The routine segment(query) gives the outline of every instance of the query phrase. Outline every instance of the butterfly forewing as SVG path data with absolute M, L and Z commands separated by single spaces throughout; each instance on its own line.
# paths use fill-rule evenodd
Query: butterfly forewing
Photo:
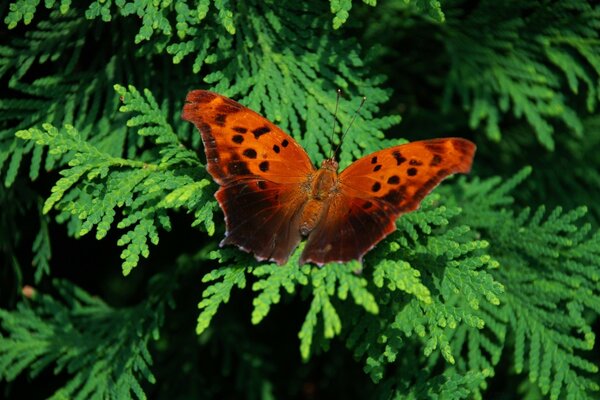
M 259 114 L 226 97 L 207 91 L 198 90 L 190 92 L 187 96 L 183 111 L 183 119 L 193 122 L 200 131 L 203 139 L 209 172 L 220 185 L 236 180 L 257 177 L 274 182 L 285 183 L 304 181 L 309 173 L 313 172 L 314 168 L 308 156 L 301 146 L 289 135 Z
M 413 142 L 393 147 L 373 153 L 356 161 L 340 174 L 340 183 L 342 191 L 346 196 L 386 202 L 399 213 L 411 211 L 417 208 L 424 197 L 447 176 L 457 173 L 466 173 L 470 171 L 476 146 L 471 142 L 460 138 L 445 138 Z

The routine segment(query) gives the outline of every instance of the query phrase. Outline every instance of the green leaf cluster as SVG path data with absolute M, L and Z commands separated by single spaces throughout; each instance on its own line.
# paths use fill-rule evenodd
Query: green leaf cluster
M 392 0 L 379 4 L 369 0 L 291 1 L 94 1 L 87 4 L 59 1 L 15 0 L 0 10 L 5 26 L 0 41 L 0 244 L 0 314 L 0 377 L 5 395 L 60 398 L 303 398 L 326 397 L 411 399 L 532 398 L 596 398 L 600 392 L 595 344 L 600 306 L 600 269 L 598 120 L 600 8 L 591 2 L 559 1 L 551 7 L 539 0 L 521 2 Z M 422 202 L 420 209 L 396 220 L 396 230 L 366 255 L 363 263 L 298 265 L 302 244 L 283 266 L 258 261 L 235 247 L 218 248 L 225 226 L 214 195 L 217 187 L 206 172 L 200 135 L 179 117 L 187 91 L 199 88 L 220 92 L 261 113 L 296 138 L 318 164 L 341 142 L 339 158 L 341 169 L 367 153 L 419 137 L 466 136 L 479 146 L 471 176 L 448 179 Z M 23 379 L 49 384 L 30 388 Z M 334 90 L 343 89 L 339 105 Z M 362 96 L 368 99 L 356 115 Z

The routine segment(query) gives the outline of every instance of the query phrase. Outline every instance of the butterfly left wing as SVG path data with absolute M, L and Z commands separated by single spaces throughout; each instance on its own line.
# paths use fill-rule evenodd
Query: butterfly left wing
M 193 122 L 201 133 L 207 160 L 207 170 L 221 187 L 215 195 L 224 213 L 227 231 L 221 245 L 233 244 L 248 252 L 252 252 L 258 260 L 273 260 L 280 264 L 284 263 L 301 239 L 299 228 L 300 210 L 307 200 L 307 195 L 301 186 L 315 170 L 307 154 L 295 140 L 261 115 L 228 98 L 209 91 L 197 90 L 190 92 L 187 96 L 182 115 L 183 119 Z
M 364 254 L 389 234 L 395 230 L 395 221 L 399 215 L 417 209 L 422 199 L 446 177 L 455 173 L 466 173 L 470 171 L 476 146 L 468 140 L 457 138 L 446 138 L 414 142 L 375 152 L 356 161 L 340 174 L 339 179 L 340 191 L 332 197 L 326 213 L 310 235 L 301 258 L 301 262 L 313 262 L 320 265 L 329 262 L 343 262 L 355 259 L 361 260 Z

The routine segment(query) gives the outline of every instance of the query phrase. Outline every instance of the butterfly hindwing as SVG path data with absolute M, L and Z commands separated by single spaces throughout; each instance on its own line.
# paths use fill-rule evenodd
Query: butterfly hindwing
M 364 254 L 370 250 L 374 245 L 395 229 L 395 220 L 391 218 L 389 206 L 382 202 L 350 197 L 340 193 L 332 197 L 328 207 L 317 226 L 310 234 L 300 259 L 300 263 L 311 262 L 320 265 L 330 262 L 343 262 L 353 260 L 361 260 Z
M 299 224 L 301 209 L 308 199 L 303 191 L 298 191 L 294 184 L 280 184 L 267 181 L 252 181 L 240 180 L 220 188 L 215 195 L 224 213 L 227 231 L 221 245 L 234 244 L 246 251 L 254 253 L 255 257 L 260 260 L 272 260 L 280 264 L 285 263 L 291 253 L 297 246 L 301 239 Z

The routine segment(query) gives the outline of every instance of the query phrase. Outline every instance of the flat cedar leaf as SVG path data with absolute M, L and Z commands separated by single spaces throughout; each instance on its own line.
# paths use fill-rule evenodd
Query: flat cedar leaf
M 484 0 L 475 3 L 405 0 L 383 2 L 342 0 L 296 2 L 211 0 L 129 1 L 14 0 L 1 7 L 6 28 L 0 48 L 0 226 L 1 304 L 0 314 L 0 381 L 9 383 L 6 393 L 80 399 L 245 397 L 250 399 L 284 397 L 337 397 L 416 399 L 546 398 L 589 399 L 598 398 L 597 316 L 600 309 L 600 269 L 598 129 L 600 8 L 591 2 L 500 2 Z M 341 169 L 368 153 L 413 139 L 447 136 L 473 136 L 479 148 L 471 175 L 448 180 L 423 200 L 418 210 L 400 216 L 392 233 L 357 263 L 297 266 L 302 245 L 283 267 L 261 262 L 232 246 L 216 250 L 225 225 L 214 195 L 217 188 L 206 170 L 200 134 L 180 116 L 186 93 L 191 89 L 215 90 L 261 113 L 297 139 L 317 166 L 336 149 Z M 119 247 L 124 280 L 97 273 L 115 245 Z M 86 252 L 90 240 L 99 245 L 88 265 L 62 265 Z M 348 380 L 333 379 L 348 372 L 349 354 L 364 370 Z M 59 377 L 48 394 L 38 383 L 50 373 Z M 51 279 L 60 272 L 89 288 Z M 196 334 L 189 324 L 197 315 Z

